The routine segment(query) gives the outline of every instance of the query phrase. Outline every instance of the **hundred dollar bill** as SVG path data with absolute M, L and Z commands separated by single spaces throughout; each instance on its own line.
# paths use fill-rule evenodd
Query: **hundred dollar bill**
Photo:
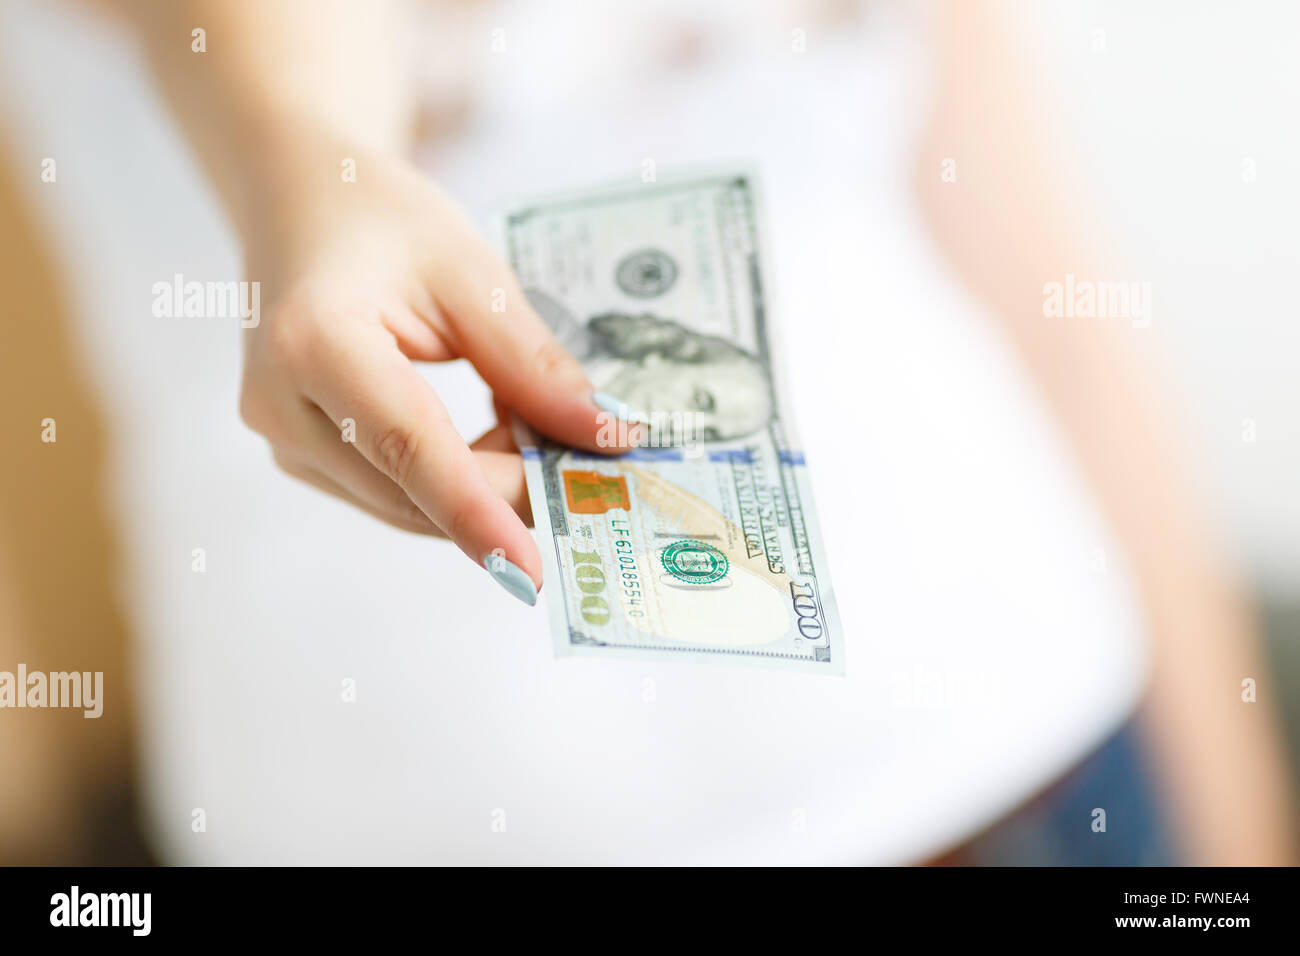
M 528 487 L 545 566 L 545 591 L 557 654 L 714 659 L 830 674 L 844 673 L 843 638 L 801 447 L 790 423 L 772 320 L 755 180 L 751 173 L 738 172 L 606 188 L 516 204 L 504 217 L 504 248 L 532 304 L 582 364 L 598 390 L 622 405 L 606 426 L 612 445 L 629 416 L 649 425 L 640 448 L 617 457 L 575 452 L 520 429 Z

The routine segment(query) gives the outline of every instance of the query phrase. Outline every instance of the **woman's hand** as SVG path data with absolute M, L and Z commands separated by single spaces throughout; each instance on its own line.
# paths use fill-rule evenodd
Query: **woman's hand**
M 540 432 L 572 446 L 602 451 L 596 436 L 609 417 L 592 403 L 592 388 L 577 362 L 561 347 L 528 304 L 511 271 L 432 182 L 399 160 L 366 153 L 301 128 L 278 154 L 288 160 L 262 182 L 242 218 L 249 280 L 262 282 L 263 315 L 258 327 L 248 330 L 240 410 L 245 423 L 269 439 L 276 461 L 285 471 L 402 529 L 448 537 L 519 597 L 532 604 L 541 581 L 540 555 L 525 522 L 531 520 L 521 459 L 510 437 L 507 412 L 516 413 Z M 468 359 L 495 393 L 499 424 L 469 446 L 454 428 L 443 405 L 411 362 Z M 340 175 L 344 158 L 355 160 L 355 182 Z
M 499 419 L 509 410 L 558 441 L 595 450 L 600 422 L 586 377 L 531 310 L 509 270 L 434 186 L 402 160 L 413 116 L 410 78 L 401 51 L 408 24 L 405 3 L 379 0 L 363 4 L 248 0 L 112 0 L 139 34 L 162 89 L 242 239 L 249 281 L 261 282 L 262 321 L 248 335 L 241 407 L 244 420 L 270 440 L 276 459 L 287 471 L 402 528 L 447 536 L 518 596 L 532 604 L 541 580 L 540 554 L 524 523 L 529 513 L 521 463 L 502 424 L 469 446 L 453 428 L 440 401 L 410 363 L 465 357 L 495 391 Z

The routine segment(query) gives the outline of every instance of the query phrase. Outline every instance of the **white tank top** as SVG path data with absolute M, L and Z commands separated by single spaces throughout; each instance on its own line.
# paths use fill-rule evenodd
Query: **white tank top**
M 148 315 L 148 284 L 180 270 L 224 278 L 238 273 L 232 239 L 121 43 L 62 14 L 21 5 L 22 45 L 0 29 L 11 79 L 58 69 L 63 85 L 21 87 L 22 110 L 39 111 L 55 132 L 19 143 L 25 155 L 88 156 L 48 210 L 83 278 L 76 306 L 117 436 L 115 493 L 129 547 L 128 604 L 139 631 L 141 727 L 151 822 L 163 854 L 174 862 L 851 863 L 913 861 L 970 835 L 1054 778 L 1129 715 L 1144 677 L 1144 647 L 1125 570 L 1053 426 L 977 304 L 948 276 L 922 229 L 906 187 L 912 132 L 925 114 L 925 57 L 913 24 L 882 3 L 844 19 L 827 3 L 785 12 L 771 4 L 556 0 L 471 7 L 459 29 L 429 24 L 425 82 L 443 105 L 463 91 L 474 105 L 460 131 L 421 151 L 421 162 L 481 223 L 510 196 L 640 176 L 648 159 L 659 169 L 743 159 L 764 176 L 777 306 L 793 393 L 846 634 L 846 676 L 833 678 L 708 663 L 553 658 L 544 608 L 518 605 L 450 545 L 395 532 L 274 472 L 263 443 L 237 424 L 238 340 L 232 329 L 162 327 Z M 428 373 L 467 434 L 490 424 L 486 390 L 461 365 Z M 469 77 L 462 91 L 439 80 L 440 70 Z M 193 809 L 205 809 L 207 832 L 192 831 Z M 205 573 L 191 569 L 194 548 L 206 552 Z

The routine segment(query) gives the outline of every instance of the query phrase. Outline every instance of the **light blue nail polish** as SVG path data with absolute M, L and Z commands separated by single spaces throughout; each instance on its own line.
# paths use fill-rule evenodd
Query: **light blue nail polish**
M 530 606 L 534 606 L 537 601 L 537 590 L 530 577 L 520 568 L 497 553 L 489 553 L 482 558 L 483 565 L 497 582 L 509 593 Z
M 593 403 L 602 410 L 622 420 L 639 424 L 649 424 L 648 418 L 642 413 L 633 411 L 626 403 L 603 392 L 593 392 L 591 398 Z

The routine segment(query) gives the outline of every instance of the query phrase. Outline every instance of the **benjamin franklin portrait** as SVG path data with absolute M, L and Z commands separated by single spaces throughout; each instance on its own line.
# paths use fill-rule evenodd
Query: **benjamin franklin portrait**
M 528 298 L 567 348 L 581 360 L 599 390 L 616 397 L 640 414 L 670 416 L 690 412 L 695 438 L 708 441 L 742 438 L 766 426 L 773 412 L 769 383 L 759 358 L 723 338 L 696 332 L 673 320 L 648 313 L 606 312 L 580 323 L 549 296 L 530 290 Z

